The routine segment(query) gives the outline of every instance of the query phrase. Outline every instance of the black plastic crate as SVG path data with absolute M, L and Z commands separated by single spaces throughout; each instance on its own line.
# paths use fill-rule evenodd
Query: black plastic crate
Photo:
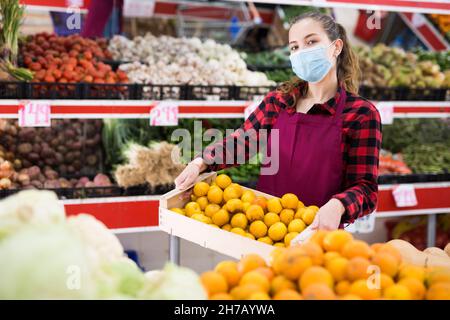
M 380 175 L 378 178 L 378 184 L 390 184 L 413 183 L 437 182 L 450 181 L 450 174 L 446 172 L 435 174 L 416 174 L 398 175 L 394 174 Z
M 237 100 L 252 100 L 257 99 L 262 96 L 266 96 L 269 92 L 276 89 L 276 87 L 274 86 L 261 86 L 257 87 L 249 86 L 236 86 L 235 89 L 235 94 L 234 98 Z
M 137 87 L 137 85 L 133 84 L 105 84 L 93 83 L 89 83 L 84 85 L 83 99 L 105 99 L 122 100 L 126 100 L 135 99 Z
M 395 88 L 379 87 L 373 87 L 361 86 L 359 90 L 359 94 L 363 97 L 370 100 L 377 101 L 446 101 L 448 88 L 403 88 L 399 87 Z
M 185 85 L 166 85 L 144 84 L 138 84 L 137 86 L 135 99 L 140 100 L 187 100 L 186 87 Z
M 4 81 L 0 82 L 0 99 L 21 99 L 25 98 L 25 82 L 2 82 Z
M 221 100 L 233 100 L 235 96 L 235 86 L 206 86 L 197 85 L 193 86 L 187 86 L 187 100 L 210 100 L 214 101 Z
M 30 99 L 83 99 L 83 89 L 84 83 L 59 83 L 37 82 L 25 83 L 26 92 L 25 93 L 25 98 Z

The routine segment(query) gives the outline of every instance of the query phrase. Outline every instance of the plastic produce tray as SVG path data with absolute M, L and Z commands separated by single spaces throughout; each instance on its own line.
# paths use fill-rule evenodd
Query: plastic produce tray
M 25 83 L 23 82 L 0 82 L 0 98 L 3 99 L 15 99 L 24 97 L 25 93 Z
M 187 86 L 187 100 L 231 100 L 235 99 L 235 90 L 236 86 Z
M 276 87 L 268 86 L 253 87 L 251 86 L 237 86 L 235 90 L 235 99 L 238 100 L 251 100 L 256 99 L 262 96 L 264 96 L 271 91 L 276 89 Z
M 187 86 L 181 85 L 165 85 L 143 84 L 137 84 L 136 94 L 133 99 L 142 100 L 187 100 Z
M 446 101 L 447 91 L 450 89 L 444 88 L 425 88 L 421 89 L 417 88 L 416 89 L 410 88 L 395 88 L 371 87 L 361 86 L 358 94 L 367 99 L 377 101 Z
M 212 227 L 206 224 L 176 213 L 169 210 L 169 208 L 176 207 L 182 207 L 188 202 L 192 191 L 192 187 L 185 191 L 173 190 L 160 197 L 159 216 L 159 227 L 167 233 L 184 239 L 197 244 L 201 246 L 229 256 L 234 258 L 239 259 L 248 254 L 257 254 L 264 258 L 269 264 L 271 253 L 275 248 L 270 245 L 241 236 L 221 229 Z M 212 182 L 216 176 L 215 172 L 202 174 L 196 181 Z M 270 198 L 274 197 L 252 189 L 256 195 L 261 195 Z M 244 187 L 242 189 L 249 189 Z

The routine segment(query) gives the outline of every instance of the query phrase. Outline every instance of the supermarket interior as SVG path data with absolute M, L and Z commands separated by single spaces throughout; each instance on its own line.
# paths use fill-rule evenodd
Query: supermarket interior
M 215 299 L 219 300 L 382 299 L 450 300 L 450 2 L 445 0 L 306 0 L 213 1 L 137 0 L 1 0 L 0 11 L 0 299 Z M 260 151 L 251 158 L 236 145 L 236 151 L 245 153 L 246 162 L 214 165 L 197 156 L 212 143 L 204 133 L 214 129 L 229 140 L 241 129 L 263 129 L 273 125 L 280 129 L 280 172 L 264 177 L 264 156 Z M 295 99 L 297 114 L 289 115 L 287 89 L 321 93 L 327 80 L 335 90 L 323 100 Z M 382 284 L 371 288 L 369 266 L 377 266 Z M 304 39 L 317 37 L 319 44 L 309 50 L 299 39 L 312 30 Z M 66 279 L 78 274 L 84 286 L 74 289 Z M 179 142 L 185 132 L 194 143 Z M 332 139 L 336 129 L 344 138 Z M 331 58 L 330 48 L 338 50 Z

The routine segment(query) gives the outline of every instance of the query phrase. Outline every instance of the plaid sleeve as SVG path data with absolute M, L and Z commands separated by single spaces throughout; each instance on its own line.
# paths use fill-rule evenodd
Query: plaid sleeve
M 371 213 L 375 208 L 377 203 L 378 183 L 378 173 L 379 155 L 382 137 L 380 116 L 376 108 L 369 102 L 365 100 L 359 100 L 354 103 L 361 103 L 361 106 L 354 108 L 353 118 L 346 143 L 346 150 L 344 156 L 346 167 L 344 181 L 344 192 L 337 194 L 333 197 L 341 201 L 346 209 L 341 221 L 343 223 L 353 223 L 355 219 Z
M 239 129 L 235 130 L 232 134 L 227 136 L 221 141 L 212 144 L 204 149 L 202 157 L 208 166 L 207 171 L 217 171 L 242 164 L 248 161 L 251 155 L 257 154 L 257 148 L 259 140 L 259 129 L 264 128 L 269 129 L 273 121 L 273 116 L 277 113 L 278 107 L 274 102 L 275 92 L 270 92 L 244 122 Z

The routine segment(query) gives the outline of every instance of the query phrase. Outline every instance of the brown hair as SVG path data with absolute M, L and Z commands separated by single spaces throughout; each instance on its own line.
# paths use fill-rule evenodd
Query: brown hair
M 338 39 L 343 40 L 343 48 L 337 59 L 337 76 L 338 82 L 344 86 L 344 89 L 352 93 L 356 94 L 358 93 L 360 72 L 358 60 L 349 43 L 346 32 L 342 25 L 336 22 L 331 16 L 315 11 L 310 11 L 296 17 L 290 22 L 291 27 L 295 24 L 304 19 L 309 18 L 314 20 L 320 22 L 323 28 L 331 41 Z M 284 94 L 292 94 L 293 88 L 305 82 L 296 76 L 295 76 L 289 81 L 282 83 L 278 89 L 280 91 Z M 303 86 L 301 94 L 304 95 L 307 89 L 307 85 Z

